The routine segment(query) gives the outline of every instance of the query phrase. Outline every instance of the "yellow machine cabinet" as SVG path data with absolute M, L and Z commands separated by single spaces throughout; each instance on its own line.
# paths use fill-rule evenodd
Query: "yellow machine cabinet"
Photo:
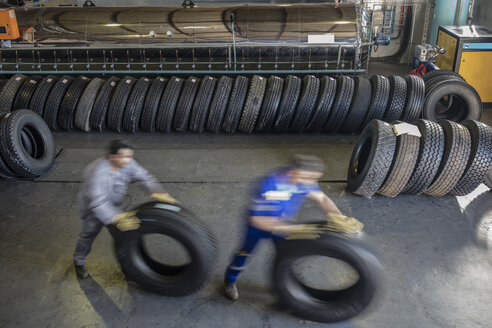
M 14 8 L 13 9 L 5 10 L 0 11 L 0 40 L 9 40 L 18 39 L 20 36 L 16 17 Z
M 466 81 L 476 89 L 481 98 L 482 102 L 492 102 L 492 32 L 485 27 L 473 25 L 469 26 L 439 26 L 437 45 L 446 48 L 446 53 L 438 57 L 435 64 L 441 69 L 455 71 L 465 78 Z

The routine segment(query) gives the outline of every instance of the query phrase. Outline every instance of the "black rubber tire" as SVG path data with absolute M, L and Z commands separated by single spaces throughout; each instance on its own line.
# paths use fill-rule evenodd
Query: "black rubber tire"
M 193 132 L 199 133 L 203 133 L 205 128 L 206 120 L 208 116 L 210 107 L 210 103 L 218 80 L 210 76 L 205 76 L 201 81 L 191 113 L 189 125 L 189 130 Z
M 154 79 L 149 89 L 142 111 L 140 121 L 140 127 L 143 131 L 150 132 L 154 132 L 156 128 L 156 119 L 159 107 L 160 102 L 166 86 L 168 82 L 168 78 L 161 77 L 159 76 Z
M 148 291 L 168 296 L 182 296 L 191 294 L 202 288 L 212 275 L 217 254 L 215 240 L 209 228 L 192 214 L 175 204 L 170 204 L 151 202 L 138 207 L 136 215 L 141 221 L 140 228 L 122 233 L 112 228 L 115 241 L 115 249 L 118 260 L 125 275 Z M 148 234 L 156 234 L 169 236 L 181 244 L 187 251 L 191 259 L 190 263 L 183 266 L 171 266 L 156 261 L 147 254 L 142 242 L 143 237 Z
M 457 122 L 460 122 L 466 119 L 480 120 L 482 113 L 482 102 L 479 95 L 474 88 L 465 82 L 457 79 L 452 79 L 440 82 L 435 84 L 426 91 L 425 100 L 423 108 L 423 114 L 424 118 L 432 121 L 436 121 L 440 119 L 446 119 Z M 443 113 L 438 113 L 438 103 L 443 97 L 452 95 L 453 99 L 453 103 L 450 108 Z
M 324 126 L 323 129 L 326 132 L 336 132 L 340 127 L 343 123 L 347 115 L 349 110 L 352 103 L 354 92 L 354 80 L 350 77 L 343 75 L 338 78 L 338 83 L 337 93 L 333 107 L 329 117 Z
M 228 133 L 233 133 L 237 130 L 242 112 L 243 107 L 248 91 L 249 79 L 243 76 L 237 76 L 234 83 L 231 93 L 228 106 L 225 114 L 223 123 L 222 130 Z
M 284 79 L 280 77 L 272 75 L 268 78 L 267 83 L 267 87 L 265 93 L 265 95 L 256 126 L 256 132 L 270 132 L 275 119 L 282 95 L 282 92 L 284 83 Z
M 140 124 L 140 120 L 141 112 L 145 102 L 146 96 L 152 82 L 149 78 L 141 77 L 135 84 L 132 90 L 126 105 L 123 117 L 122 125 L 124 130 L 131 133 L 134 133 L 138 131 Z
M 383 120 L 387 122 L 392 122 L 399 119 L 402 114 L 404 109 L 407 96 L 407 82 L 403 77 L 391 75 L 388 78 L 390 86 L 390 91 L 388 104 L 385 113 Z
M 64 75 L 57 81 L 51 90 L 49 95 L 46 101 L 45 106 L 43 113 L 43 117 L 49 127 L 53 130 L 58 130 L 58 120 L 59 110 L 62 102 L 65 96 L 67 91 L 75 80 L 72 76 Z
M 464 78 L 456 72 L 447 70 L 437 70 L 426 73 L 422 77 L 423 81 L 427 84 L 429 80 L 430 80 L 435 77 L 440 76 L 445 76 L 449 78 L 456 78 L 460 79 L 464 81 Z
M 13 179 L 17 177 L 17 174 L 10 169 L 8 167 L 4 162 L 2 159 L 1 152 L 0 155 L 0 180 L 8 180 Z M 0 129 L 1 131 L 2 120 L 3 122 L 5 116 L 9 114 L 7 113 L 2 113 L 4 114 L 0 114 Z M 6 79 L 5 82 L 7 81 Z
M 23 129 L 21 132 L 21 142 L 22 146 L 28 155 L 35 158 L 37 150 L 34 143 L 33 144 L 32 134 L 27 130 Z
M 217 133 L 220 131 L 231 92 L 232 89 L 233 79 L 227 76 L 222 76 L 219 80 L 212 99 L 210 106 L 209 114 L 207 119 L 206 128 L 208 132 Z
M 441 126 L 434 122 L 420 119 L 412 123 L 418 126 L 421 134 L 419 152 L 417 163 L 410 179 L 402 192 L 415 195 L 423 193 L 431 184 L 434 180 L 438 172 L 444 151 L 445 140 L 444 136 L 444 132 Z
M 138 79 L 130 76 L 126 76 L 119 82 L 115 90 L 108 108 L 107 115 L 107 127 L 112 130 L 121 133 L 123 130 L 123 126 L 122 121 L 126 106 L 128 102 L 129 97 Z
M 413 75 L 409 75 L 405 78 L 407 82 L 407 97 L 404 110 L 401 116 L 400 115 L 400 120 L 407 122 L 412 122 L 421 117 L 423 107 L 425 98 L 425 85 L 423 79 L 417 76 Z
M 299 133 L 303 132 L 309 122 L 317 100 L 319 92 L 320 83 L 319 79 L 311 75 L 308 75 L 303 78 L 302 89 L 298 105 L 295 111 L 294 116 L 290 125 L 289 131 Z
M 385 111 L 389 100 L 390 88 L 389 80 L 385 77 L 380 75 L 373 75 L 370 79 L 372 87 L 372 91 L 371 100 L 366 116 L 362 124 L 359 128 L 360 129 L 364 128 L 371 120 L 375 119 L 382 120 L 384 117 Z
M 394 197 L 401 193 L 407 184 L 414 170 L 418 158 L 420 143 L 420 137 L 407 134 L 397 136 L 395 152 L 392 163 L 386 178 L 383 184 L 378 191 L 379 194 L 390 197 Z M 392 125 L 403 123 L 402 121 L 393 121 Z
M 348 189 L 353 193 L 364 196 L 369 197 L 375 194 L 382 185 L 390 169 L 394 155 L 396 146 L 396 136 L 392 129 L 391 125 L 385 122 L 377 120 L 373 120 L 363 130 L 358 140 L 353 152 L 350 160 L 347 179 Z
M 76 128 L 86 132 L 90 131 L 91 127 L 89 122 L 92 110 L 96 99 L 102 87 L 105 83 L 103 79 L 95 77 L 88 84 L 81 96 L 75 110 L 74 124 Z
M 336 322 L 349 319 L 363 311 L 380 292 L 382 285 L 383 268 L 369 243 L 362 238 L 349 237 L 338 234 L 324 235 L 317 239 L 290 240 L 280 243 L 277 247 L 277 255 L 275 259 L 272 280 L 274 284 L 274 289 L 280 304 L 298 316 L 308 320 L 320 322 Z M 336 259 L 349 265 L 358 273 L 359 279 L 355 284 L 345 289 L 329 290 L 314 289 L 303 284 L 292 268 L 294 263 L 307 256 L 322 256 Z
M 3 89 L 3 88 L 8 81 L 8 79 L 0 79 L 0 93 Z
M 29 109 L 42 117 L 44 114 L 44 110 L 47 99 L 52 89 L 58 80 L 58 78 L 52 75 L 49 75 L 41 81 L 33 94 L 29 105 Z
M 12 108 L 14 101 L 18 91 L 23 84 L 28 78 L 27 76 L 20 74 L 15 74 L 5 84 L 0 92 L 0 114 L 10 112 Z
M 447 81 L 460 81 L 466 83 L 463 78 L 452 75 L 438 75 L 424 81 L 426 93 L 427 94 L 430 89 L 436 84 Z
M 187 128 L 196 94 L 198 90 L 201 80 L 193 76 L 187 77 L 187 79 L 181 92 L 176 108 L 174 115 L 173 122 L 173 129 L 178 132 L 184 132 Z
M 284 89 L 282 99 L 280 104 L 275 122 L 273 127 L 274 131 L 279 133 L 283 132 L 287 132 L 294 116 L 297 106 L 300 95 L 302 85 L 302 81 L 298 76 L 289 75 L 285 80 L 284 85 Z
M 470 156 L 471 146 L 471 140 L 470 131 L 457 123 L 446 120 L 441 120 L 437 123 L 444 129 L 445 143 L 445 147 L 440 166 L 436 177 L 430 186 L 426 189 L 424 193 L 433 196 L 442 196 L 451 191 L 464 173 Z
M 370 81 L 366 78 L 357 76 L 358 77 L 354 77 L 354 93 L 352 102 L 347 115 L 344 121 L 340 127 L 339 131 L 344 132 L 353 133 L 358 131 L 360 126 L 364 120 L 371 100 L 372 86 Z
M 185 82 L 185 80 L 181 78 L 173 76 L 169 81 L 162 96 L 159 106 L 157 115 L 156 120 L 156 129 L 159 131 L 166 132 L 168 133 L 172 131 L 172 127 L 174 115 L 179 98 L 181 90 Z
M 249 90 L 239 123 L 238 130 L 245 133 L 250 133 L 254 130 L 259 114 L 262 105 L 267 84 L 267 80 L 265 77 L 254 75 L 251 79 Z
M 121 79 L 114 77 L 110 77 L 102 87 L 96 99 L 91 113 L 90 120 L 90 127 L 94 130 L 101 131 L 106 128 L 106 120 L 108 108 L 115 90 Z
M 32 178 L 39 177 L 48 171 L 53 165 L 56 153 L 55 143 L 49 128 L 40 116 L 29 110 L 16 110 L 5 116 L 0 127 L 1 144 L 2 146 L 0 151 L 2 158 L 10 169 L 21 177 Z M 27 153 L 22 144 L 22 129 L 27 129 L 34 137 L 34 141 L 36 142 L 37 154 L 36 158 L 32 157 Z
M 485 177 L 488 171 L 492 166 L 492 128 L 484 123 L 472 120 L 466 120 L 460 123 L 462 125 L 468 129 L 471 135 L 471 150 L 469 160 L 465 169 L 465 171 L 456 185 L 451 191 L 451 194 L 458 196 L 463 196 L 468 194 L 475 190 L 479 185 L 485 181 Z
M 307 125 L 305 130 L 309 132 L 320 132 L 325 124 L 331 112 L 336 95 L 337 87 L 337 80 L 329 76 L 324 76 L 321 80 L 319 95 L 314 109 L 312 117 Z
M 27 79 L 19 89 L 16 95 L 12 108 L 12 110 L 21 109 L 29 109 L 29 104 L 34 93 L 39 85 L 39 83 L 43 78 L 38 75 L 34 75 Z
M 74 126 L 74 122 L 75 110 L 82 94 L 88 84 L 91 80 L 90 78 L 83 76 L 78 76 L 75 80 L 71 85 L 61 103 L 58 115 L 58 124 L 61 128 L 69 131 L 73 130 Z

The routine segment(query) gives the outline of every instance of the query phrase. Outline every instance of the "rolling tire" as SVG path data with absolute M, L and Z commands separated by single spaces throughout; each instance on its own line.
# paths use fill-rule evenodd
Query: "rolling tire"
M 106 128 L 106 120 L 108 108 L 115 90 L 120 80 L 119 78 L 112 76 L 114 77 L 110 77 L 102 87 L 95 101 L 90 117 L 90 121 L 89 121 L 91 129 L 101 131 Z
M 237 76 L 235 80 L 233 88 L 231 94 L 226 112 L 222 126 L 222 130 L 228 133 L 233 133 L 237 130 L 242 112 L 243 107 L 248 91 L 249 79 L 243 76 Z
M 104 85 L 105 81 L 99 78 L 93 78 L 89 83 L 82 94 L 75 110 L 74 124 L 76 128 L 86 132 L 90 131 L 91 127 L 89 122 L 94 103 L 102 86 Z
M 331 235 L 324 235 L 314 240 L 305 239 L 297 240 L 288 240 L 280 243 L 277 247 L 277 255 L 274 262 L 273 277 L 274 289 L 280 304 L 298 316 L 308 320 L 320 322 L 336 322 L 349 319 L 363 311 L 380 292 L 382 286 L 383 267 L 367 242 L 362 238 L 357 238 L 333 234 Z M 330 290 L 323 290 L 312 288 L 306 285 L 298 278 L 293 269 L 295 262 L 307 256 L 320 256 L 337 259 L 351 266 L 357 273 L 359 277 L 358 281 L 353 285 L 344 289 Z
M 44 110 L 47 99 L 52 89 L 58 80 L 58 78 L 52 75 L 49 75 L 41 81 L 33 94 L 29 105 L 29 109 L 42 117 L 44 114 Z
M 160 102 L 166 86 L 168 82 L 168 79 L 163 77 L 156 77 L 153 81 L 150 87 L 147 95 L 145 101 L 142 111 L 140 121 L 140 127 L 143 131 L 150 132 L 154 132 L 156 128 L 156 118 L 158 111 Z
M 309 122 L 317 100 L 319 91 L 320 83 L 319 79 L 311 75 L 308 75 L 303 78 L 303 86 L 299 102 L 292 121 L 289 128 L 289 131 L 298 133 L 303 132 Z
M 337 80 L 329 76 L 325 76 L 321 78 L 319 95 L 314 109 L 313 114 L 305 130 L 309 132 L 320 132 L 325 124 L 330 114 L 335 99 L 337 88 Z
M 263 103 L 261 108 L 256 127 L 256 132 L 267 132 L 271 131 L 281 99 L 284 82 L 284 79 L 280 77 L 272 75 L 268 78 L 266 91 Z
M 181 296 L 188 295 L 197 291 L 205 284 L 212 275 L 217 252 L 214 238 L 208 228 L 197 218 L 189 212 L 175 204 L 169 204 L 153 202 L 142 205 L 137 210 L 136 216 L 141 220 L 139 229 L 122 232 L 112 229 L 114 239 L 117 258 L 125 275 L 148 291 L 168 296 Z M 161 263 L 151 258 L 142 245 L 143 237 L 148 234 L 156 234 L 169 236 L 181 244 L 187 251 L 192 261 L 182 266 L 172 266 Z
M 144 105 L 147 94 L 151 84 L 151 80 L 145 77 L 141 77 L 135 84 L 130 95 L 124 111 L 122 123 L 123 129 L 128 132 L 133 133 L 137 132 L 139 128 L 141 112 Z
M 251 78 L 251 82 L 246 100 L 239 123 L 238 130 L 245 133 L 249 133 L 253 132 L 263 102 L 265 91 L 267 84 L 267 79 L 261 76 L 255 75 Z
M 225 111 L 227 107 L 232 88 L 233 79 L 227 76 L 222 76 L 219 80 L 212 99 L 206 125 L 206 129 L 208 132 L 217 133 L 220 131 L 224 117 Z
M 168 133 L 172 131 L 172 127 L 174 115 L 180 94 L 182 88 L 185 80 L 181 78 L 173 76 L 169 81 L 162 96 L 159 106 L 156 119 L 156 129 L 159 131 L 166 132 Z
M 302 80 L 296 76 L 290 75 L 285 79 L 284 85 L 284 89 L 282 99 L 280 104 L 275 122 L 273 127 L 274 131 L 279 133 L 288 131 L 290 125 L 295 113 L 297 106 L 301 90 L 302 84 Z
M 385 122 L 377 120 L 372 120 L 362 132 L 351 156 L 348 172 L 347 182 L 349 191 L 356 194 L 369 197 L 375 194 L 382 185 L 390 169 L 392 161 L 394 156 L 396 144 L 396 136 L 392 129 L 391 125 Z
M 129 97 L 136 83 L 137 79 L 133 77 L 126 76 L 119 82 L 113 94 L 108 108 L 107 115 L 107 127 L 112 130 L 121 133 L 123 130 L 123 126 L 122 122 L 125 109 L 128 102 Z

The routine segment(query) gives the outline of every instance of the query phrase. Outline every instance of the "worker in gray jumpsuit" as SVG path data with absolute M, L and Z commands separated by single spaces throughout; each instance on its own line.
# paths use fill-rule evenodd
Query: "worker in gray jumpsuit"
M 133 146 L 123 140 L 115 140 L 110 143 L 109 152 L 106 158 L 99 159 L 91 163 L 84 171 L 84 182 L 79 195 L 79 200 L 82 229 L 79 235 L 73 257 L 76 273 L 79 278 L 84 279 L 88 277 L 88 273 L 85 264 L 93 243 L 103 226 L 115 225 L 119 229 L 123 231 L 139 228 L 139 220 L 133 215 L 123 212 L 120 207 L 130 182 L 136 182 L 145 188 L 153 198 L 166 201 L 173 200 L 168 194 L 162 192 L 162 187 L 157 180 L 133 159 L 134 151 Z

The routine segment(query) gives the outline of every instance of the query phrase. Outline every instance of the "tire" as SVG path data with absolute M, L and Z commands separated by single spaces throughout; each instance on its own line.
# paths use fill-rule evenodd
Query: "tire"
M 153 81 L 148 92 L 142 111 L 141 116 L 140 123 L 140 127 L 143 131 L 150 132 L 155 132 L 156 118 L 158 111 L 160 102 L 166 86 L 168 82 L 168 79 L 163 77 L 156 77 Z
M 288 131 L 290 125 L 295 113 L 301 90 L 302 84 L 302 80 L 296 76 L 290 75 L 285 79 L 283 95 L 282 99 L 280 104 L 275 122 L 273 127 L 274 131 L 279 133 Z
M 245 133 L 250 133 L 254 130 L 256 122 L 258 118 L 259 112 L 262 105 L 267 84 L 267 79 L 258 75 L 254 75 L 252 78 L 247 97 L 242 113 L 239 124 L 238 130 Z
M 0 114 L 10 112 L 12 108 L 15 98 L 19 89 L 28 78 L 27 76 L 20 74 L 15 74 L 5 84 L 0 92 Z
M 124 111 L 122 125 L 124 130 L 131 133 L 134 133 L 138 131 L 140 123 L 140 117 L 143 105 L 144 105 L 147 94 L 148 91 L 152 82 L 149 78 L 141 77 L 135 84 L 130 95 Z
M 268 78 L 266 92 L 257 122 L 256 129 L 257 132 L 267 132 L 271 131 L 281 99 L 284 82 L 284 79 L 273 75 Z
M 402 114 L 404 109 L 407 96 L 407 82 L 403 77 L 393 75 L 388 77 L 389 82 L 390 86 L 390 91 L 388 105 L 385 112 L 384 118 L 383 120 L 387 122 L 392 122 L 399 119 Z
M 29 109 L 39 115 L 43 117 L 45 105 L 48 97 L 52 89 L 58 80 L 58 78 L 52 75 L 49 75 L 41 81 L 33 94 L 29 105 Z
M 422 78 L 414 75 L 410 75 L 405 78 L 407 82 L 407 97 L 404 109 L 400 120 L 407 122 L 412 122 L 421 117 L 422 109 L 424 104 L 425 94 L 425 85 Z
M 75 110 L 74 124 L 76 128 L 86 132 L 90 131 L 90 123 L 89 123 L 92 110 L 96 99 L 102 87 L 105 83 L 104 79 L 97 78 L 93 78 L 88 84 L 81 96 L 79 101 Z
M 469 160 L 465 169 L 465 171 L 456 185 L 451 191 L 451 194 L 458 196 L 463 196 L 468 194 L 475 190 L 480 184 L 484 182 L 488 171 L 492 166 L 492 128 L 483 123 L 472 120 L 466 120 L 460 123 L 469 130 L 471 137 L 471 150 Z
M 107 127 L 112 130 L 121 133 L 123 129 L 123 125 L 122 122 L 125 109 L 130 95 L 136 83 L 137 79 L 129 76 L 125 76 L 117 85 L 113 95 L 110 102 L 107 113 Z
M 312 113 L 318 97 L 320 83 L 319 79 L 311 75 L 308 75 L 303 78 L 303 86 L 298 106 L 294 114 L 294 117 L 289 127 L 289 131 L 298 133 L 303 132 L 309 122 L 310 118 L 312 117 Z
M 45 106 L 43 113 L 43 117 L 49 127 L 53 130 L 58 130 L 58 120 L 59 110 L 62 102 L 65 96 L 67 91 L 75 80 L 72 76 L 64 75 L 56 82 L 51 91 L 46 101 Z
M 108 108 L 115 90 L 121 79 L 114 77 L 110 77 L 102 87 L 95 101 L 91 114 L 89 122 L 92 130 L 102 131 L 106 126 L 106 120 Z
M 444 150 L 445 141 L 443 129 L 438 123 L 420 119 L 412 123 L 418 126 L 421 134 L 420 143 L 420 148 L 416 166 L 412 175 L 404 189 L 402 192 L 415 195 L 423 193 L 431 184 L 434 180 L 439 169 Z
M 449 78 L 456 78 L 460 79 L 464 81 L 464 78 L 456 72 L 447 70 L 436 70 L 425 74 L 422 77 L 422 78 L 426 85 L 427 84 L 429 80 L 435 77 L 440 76 L 445 76 Z
M 479 121 L 482 114 L 482 103 L 479 95 L 474 88 L 465 82 L 455 79 L 452 80 L 442 81 L 433 85 L 426 93 L 423 109 L 423 114 L 424 118 L 432 121 L 436 121 L 440 119 L 445 119 L 457 122 L 460 122 L 466 119 L 470 119 Z M 449 109 L 448 109 L 442 113 L 438 110 L 438 103 L 445 96 L 452 97 L 452 104 Z
M 396 138 L 391 125 L 385 122 L 377 120 L 372 120 L 362 132 L 352 154 L 349 165 L 347 181 L 349 191 L 356 194 L 369 197 L 375 194 L 382 185 L 390 169 L 395 152 L 396 142 Z
M 178 132 L 184 132 L 188 124 L 195 96 L 199 87 L 200 83 L 200 79 L 190 75 L 186 81 L 180 95 L 175 112 L 173 120 L 173 129 Z
M 372 89 L 371 101 L 365 118 L 360 128 L 361 129 L 365 127 L 371 120 L 376 119 L 382 120 L 389 100 L 389 95 L 390 89 L 389 81 L 386 77 L 379 75 L 374 75 L 370 78 Z
M 189 130 L 193 132 L 199 133 L 203 133 L 205 128 L 206 120 L 208 116 L 210 103 L 212 98 L 217 81 L 218 80 L 210 76 L 205 76 L 202 80 L 191 112 L 191 116 L 189 124 Z
M 32 178 L 39 177 L 48 171 L 53 165 L 56 153 L 54 141 L 51 133 L 48 127 L 41 117 L 29 110 L 17 110 L 5 116 L 1 123 L 0 129 L 1 143 L 1 154 L 2 158 L 10 169 L 21 177 Z M 37 153 L 35 158 L 29 155 L 24 148 L 22 144 L 22 129 L 28 130 L 34 137 L 37 149 Z
M 347 115 L 351 105 L 353 99 L 354 89 L 354 81 L 351 77 L 345 76 L 340 76 L 338 79 L 338 84 L 337 93 L 333 107 L 329 117 L 323 128 L 324 132 L 336 132 L 340 127 L 343 123 Z
M 243 76 L 237 76 L 234 83 L 226 113 L 224 117 L 224 121 L 222 127 L 223 131 L 229 133 L 233 133 L 237 130 L 242 112 L 243 107 L 246 97 L 248 91 L 249 79 Z
M 364 310 L 381 290 L 381 283 L 383 272 L 382 266 L 368 243 L 361 238 L 355 238 L 335 234 L 331 235 L 324 235 L 314 240 L 288 240 L 279 244 L 277 248 L 277 255 L 274 262 L 273 279 L 275 292 L 280 303 L 294 314 L 308 320 L 327 323 L 346 320 L 355 316 Z M 329 290 L 316 289 L 303 284 L 293 269 L 293 265 L 301 259 L 309 256 L 322 256 L 336 259 L 349 265 L 357 272 L 359 279 L 355 284 L 345 289 Z
M 227 106 L 229 101 L 229 97 L 231 93 L 233 79 L 227 76 L 222 76 L 219 80 L 212 99 L 206 126 L 207 131 L 214 133 L 218 133 L 222 125 L 223 120 L 225 112 Z
M 74 122 L 75 110 L 83 92 L 91 80 L 84 76 L 79 76 L 71 85 L 61 103 L 58 115 L 58 124 L 61 128 L 69 131 L 73 130 L 74 126 Z
M 337 80 L 329 76 L 324 76 L 321 80 L 319 95 L 314 109 L 313 114 L 305 130 L 309 132 L 320 132 L 325 124 L 330 114 L 335 99 L 337 88 Z
M 359 128 L 364 120 L 371 100 L 372 87 L 371 83 L 367 78 L 361 77 L 354 77 L 354 93 L 352 102 L 347 115 L 344 121 L 340 127 L 339 131 L 344 132 L 353 133 L 359 130 Z
M 43 78 L 38 75 L 34 75 L 27 79 L 19 89 L 16 95 L 15 100 L 12 107 L 12 110 L 21 109 L 29 109 L 29 104 L 34 93 L 39 85 L 39 83 Z
M 197 218 L 189 212 L 174 204 L 151 202 L 138 208 L 136 215 L 141 221 L 140 227 L 136 230 L 124 232 L 114 232 L 116 255 L 124 274 L 143 288 L 151 292 L 169 296 L 181 296 L 188 295 L 197 291 L 205 284 L 212 275 L 217 252 L 214 238 L 208 228 Z M 188 252 L 191 259 L 191 263 L 181 266 L 172 266 L 160 263 L 149 256 L 142 242 L 143 237 L 148 234 L 154 234 L 165 235 L 173 238 L 181 244 Z
M 180 93 L 185 81 L 184 79 L 177 77 L 172 77 L 169 81 L 162 96 L 157 115 L 156 120 L 156 129 L 160 131 L 168 133 L 172 131 L 172 127 L 174 115 L 180 94 Z
M 431 185 L 426 189 L 425 194 L 433 196 L 442 196 L 451 191 L 463 174 L 466 168 L 469 158 L 471 147 L 471 139 L 470 132 L 464 127 L 454 122 L 442 120 L 437 123 L 444 129 L 445 143 L 444 151 L 439 169 L 435 179 Z
M 382 186 L 378 191 L 379 194 L 390 197 L 394 197 L 401 193 L 407 184 L 414 170 L 418 158 L 420 143 L 420 138 L 409 134 L 402 134 L 397 137 L 395 152 L 392 163 L 387 176 Z M 398 124 L 404 122 L 398 121 L 393 121 L 392 125 Z

